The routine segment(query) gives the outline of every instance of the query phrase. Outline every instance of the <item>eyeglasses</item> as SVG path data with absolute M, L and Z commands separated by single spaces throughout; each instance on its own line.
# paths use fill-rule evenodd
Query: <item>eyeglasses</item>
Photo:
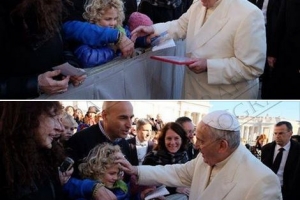
M 194 130 L 187 130 L 187 134 L 195 134 L 196 129 L 192 129 Z

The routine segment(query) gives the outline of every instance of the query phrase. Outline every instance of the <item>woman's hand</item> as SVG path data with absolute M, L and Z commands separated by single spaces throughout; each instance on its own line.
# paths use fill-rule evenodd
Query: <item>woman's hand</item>
M 71 177 L 72 174 L 74 170 L 73 167 L 69 170 L 64 172 L 61 172 L 58 168 L 59 173 L 59 177 L 61 184 L 62 185 L 66 184 Z
M 72 76 L 70 77 L 70 81 L 75 87 L 81 85 L 83 82 L 87 77 L 87 75 L 83 75 L 81 76 Z
M 67 76 L 63 77 L 63 80 L 54 80 L 53 78 L 59 75 L 61 71 L 59 70 L 55 70 L 53 71 L 49 71 L 39 75 L 38 78 L 38 83 L 40 91 L 47 94 L 54 94 L 66 92 L 68 88 L 68 84 L 69 82 L 70 76 Z

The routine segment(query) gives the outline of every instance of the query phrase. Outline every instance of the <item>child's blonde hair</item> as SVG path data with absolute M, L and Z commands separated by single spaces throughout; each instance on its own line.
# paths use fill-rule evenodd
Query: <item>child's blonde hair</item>
M 96 146 L 89 152 L 88 156 L 83 159 L 83 163 L 81 163 L 78 167 L 80 174 L 82 178 L 87 178 L 95 180 L 100 180 L 106 172 L 106 171 L 110 166 L 115 165 L 114 161 L 116 160 L 116 154 L 121 152 L 120 146 L 107 143 L 103 143 Z
M 124 9 L 124 4 L 122 0 L 87 0 L 87 1 L 84 7 L 85 8 L 85 12 L 83 14 L 83 18 L 90 22 L 91 23 L 95 23 L 99 20 L 102 19 L 103 15 L 107 9 L 111 8 L 115 8 L 119 11 L 118 12 L 117 26 L 122 26 L 122 24 L 125 18 Z

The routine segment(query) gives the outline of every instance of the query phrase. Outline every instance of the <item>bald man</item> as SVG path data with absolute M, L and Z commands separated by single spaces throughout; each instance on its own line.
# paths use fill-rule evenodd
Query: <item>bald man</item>
M 103 120 L 98 122 L 98 123 L 80 131 L 73 135 L 67 143 L 66 146 L 66 150 L 68 154 L 75 162 L 74 172 L 74 176 L 78 176 L 78 171 L 77 167 L 79 163 L 79 160 L 87 156 L 90 150 L 98 144 L 106 142 L 114 144 L 118 144 L 121 148 L 123 153 L 130 162 L 130 151 L 128 142 L 125 139 L 129 133 L 131 128 L 132 120 L 134 116 L 133 111 L 133 107 L 131 103 L 127 101 L 105 101 L 102 106 L 102 116 Z

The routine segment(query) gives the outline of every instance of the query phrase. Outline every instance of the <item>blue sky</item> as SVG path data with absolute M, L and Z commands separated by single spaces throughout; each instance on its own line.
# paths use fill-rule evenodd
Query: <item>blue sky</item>
M 252 101 L 209 101 L 212 107 L 211 107 L 209 111 L 220 110 L 227 110 L 238 116 L 266 116 L 267 114 L 271 117 L 276 117 L 280 116 L 285 118 L 287 119 L 296 120 L 300 120 L 300 101 L 256 101 L 250 100 Z

